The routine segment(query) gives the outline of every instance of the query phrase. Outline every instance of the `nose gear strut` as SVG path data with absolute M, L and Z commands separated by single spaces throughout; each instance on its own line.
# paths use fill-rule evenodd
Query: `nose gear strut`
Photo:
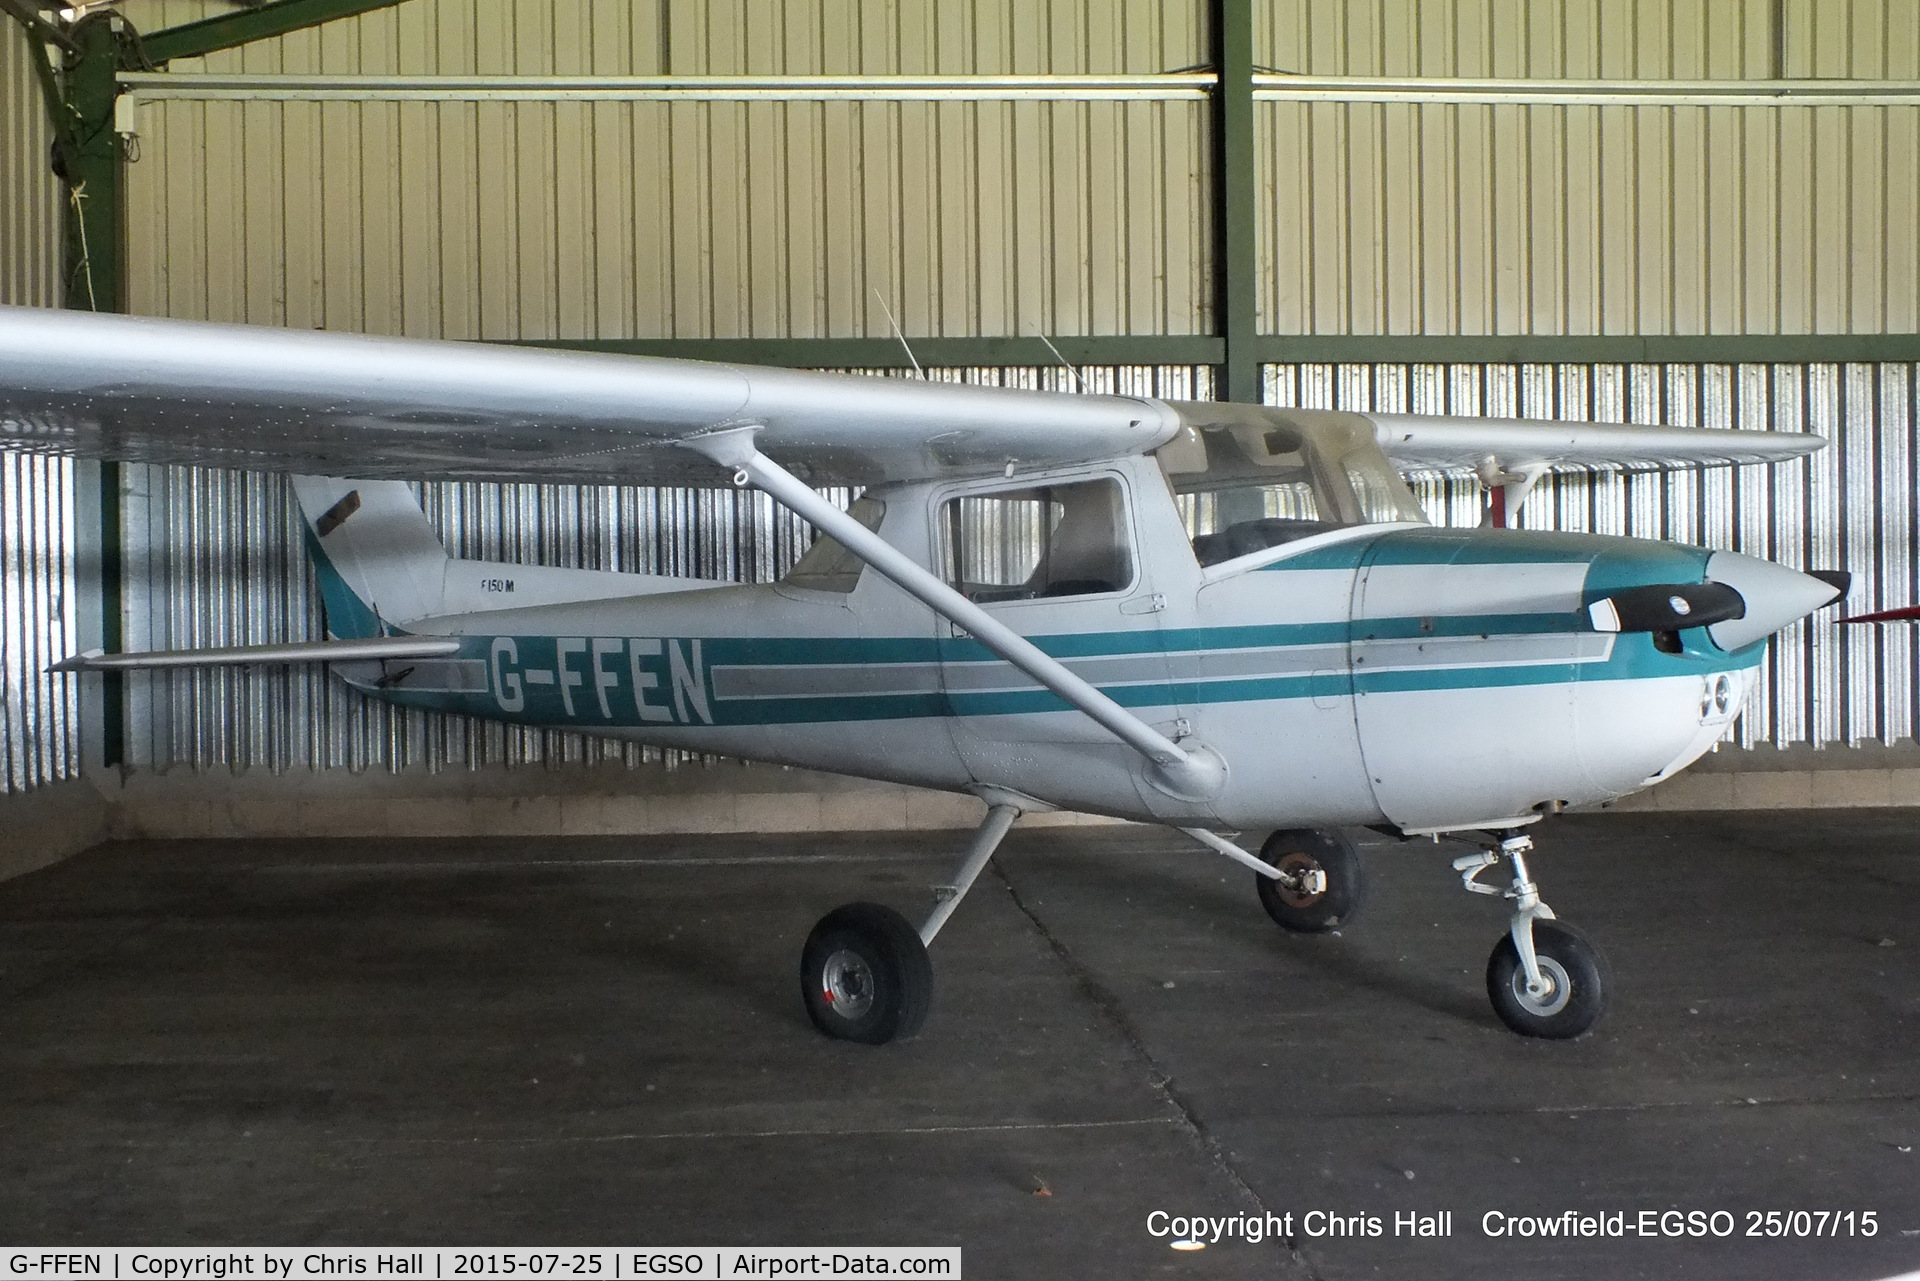
M 1493 835 L 1497 844 L 1476 854 L 1453 860 L 1452 867 L 1462 875 L 1463 885 L 1469 892 L 1506 898 L 1516 903 L 1509 931 L 1525 974 L 1527 994 L 1539 1000 L 1548 994 L 1550 985 L 1543 977 L 1538 962 L 1533 933 L 1534 919 L 1555 919 L 1555 914 L 1539 896 L 1537 885 L 1531 880 L 1525 857 L 1534 847 L 1530 837 L 1517 829 L 1506 829 Z M 1512 888 L 1505 890 L 1478 882 L 1479 875 L 1503 860 L 1511 862 L 1513 870 Z
M 1525 860 L 1534 843 L 1524 832 L 1512 828 L 1486 834 L 1491 840 L 1480 852 L 1452 860 L 1468 892 L 1512 900 L 1514 907 L 1508 933 L 1495 947 L 1488 966 L 1488 992 L 1497 1013 L 1511 1029 L 1524 1035 L 1561 1039 L 1577 1036 L 1590 1029 L 1604 1011 L 1610 985 L 1603 957 L 1582 934 L 1559 920 L 1542 899 Z M 1504 860 L 1513 867 L 1510 889 L 1480 883 L 1478 877 Z

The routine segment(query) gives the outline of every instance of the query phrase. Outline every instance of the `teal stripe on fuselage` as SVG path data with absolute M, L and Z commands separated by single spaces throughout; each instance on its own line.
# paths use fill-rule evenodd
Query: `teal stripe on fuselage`
M 815 665 L 876 667 L 875 685 L 885 687 L 889 666 L 1000 662 L 985 646 L 968 637 L 713 637 L 650 640 L 643 653 L 622 637 L 570 639 L 567 660 L 554 637 L 512 637 L 516 689 L 508 699 L 492 636 L 463 638 L 461 657 L 487 662 L 490 688 L 486 694 L 406 690 L 402 681 L 375 694 L 396 702 L 517 722 L 584 729 L 766 725 L 1060 712 L 1068 705 L 1007 666 L 1005 690 L 720 697 L 713 692 L 712 668 L 782 667 L 790 673 Z M 1605 659 L 1471 664 L 1471 640 L 1592 634 L 1584 609 L 1541 613 L 1454 615 L 1057 634 L 1029 637 L 1041 650 L 1063 661 L 1165 654 L 1166 678 L 1100 687 L 1119 703 L 1136 708 L 1432 690 L 1471 689 L 1601 680 L 1638 680 L 1736 670 L 1758 663 L 1765 641 L 1728 655 L 1713 647 L 1701 628 L 1682 632 L 1683 654 L 1661 653 L 1646 634 L 1620 635 Z M 1631 584 L 1702 581 L 1708 550 L 1590 534 L 1430 528 L 1386 531 L 1380 537 L 1321 547 L 1257 570 L 1357 569 L 1364 564 L 1403 566 L 1586 564 L 1584 602 Z M 1462 648 L 1431 652 L 1421 664 L 1383 670 L 1326 670 L 1325 646 L 1428 639 Z M 1243 674 L 1205 678 L 1192 674 L 1205 652 L 1272 650 L 1272 673 Z M 315 546 L 324 584 L 346 589 Z M 1289 653 L 1317 647 L 1320 655 L 1300 653 L 1289 670 Z
M 1579 533 L 1501 529 L 1430 528 L 1392 530 L 1366 544 L 1368 563 L 1398 566 L 1468 564 L 1575 564 L 1589 561 L 1634 540 Z
M 1452 565 L 1590 564 L 1585 584 L 1591 600 L 1624 587 L 1650 583 L 1702 581 L 1710 550 L 1678 544 L 1616 536 L 1571 532 L 1431 527 L 1390 530 L 1373 539 L 1360 539 L 1313 549 L 1259 568 L 1252 572 L 1282 572 L 1325 569 L 1356 570 L 1362 565 L 1442 567 Z
M 1371 539 L 1361 538 L 1312 549 L 1258 568 L 1257 572 L 1337 569 L 1352 570 L 1364 563 L 1397 566 L 1467 564 L 1574 564 L 1587 562 L 1625 540 L 1590 535 L 1514 530 L 1491 530 L 1433 527 L 1425 529 L 1390 529 Z
M 767 667 L 848 663 L 850 652 L 873 653 L 869 642 L 776 640 L 765 646 L 745 638 L 703 638 L 697 672 L 690 658 L 680 674 L 698 689 L 684 697 L 674 690 L 674 672 L 656 655 L 642 660 L 654 682 L 642 692 L 654 716 L 644 719 L 634 697 L 631 654 L 609 649 L 597 674 L 589 652 L 571 648 L 566 673 L 574 678 L 561 693 L 557 637 L 516 637 L 519 709 L 509 711 L 502 701 L 500 678 L 491 661 L 492 638 L 464 638 L 460 657 L 488 663 L 490 689 L 486 694 L 407 690 L 402 682 L 372 693 L 400 704 L 524 723 L 590 730 L 846 722 L 984 715 L 1039 714 L 1069 710 L 1063 699 L 1037 687 L 972 692 L 722 698 L 712 695 L 712 667 L 752 665 L 760 653 L 779 657 Z M 1212 644 L 1167 649 L 1168 678 L 1101 688 L 1121 705 L 1135 708 L 1341 696 L 1349 692 L 1380 693 L 1527 686 L 1559 682 L 1648 679 L 1736 670 L 1758 662 L 1764 641 L 1729 655 L 1710 646 L 1699 628 L 1681 634 L 1691 645 L 1680 655 L 1657 651 L 1649 634 L 1621 634 L 1604 660 L 1471 665 L 1471 641 L 1459 661 L 1387 670 L 1287 670 L 1289 651 L 1308 648 L 1334 624 L 1250 629 L 1196 629 L 1185 636 L 1209 638 Z M 1431 639 L 1456 643 L 1477 633 L 1491 639 L 1576 633 L 1553 615 L 1518 615 L 1499 618 L 1368 620 L 1355 639 Z M 1198 652 L 1272 649 L 1274 673 L 1206 679 L 1183 672 Z M 1088 654 L 1140 654 L 1137 634 L 1076 636 L 1073 649 Z M 935 662 L 916 640 L 898 652 L 916 654 L 915 665 Z M 554 683 L 532 684 L 525 678 L 528 671 L 557 674 Z M 1008 684 L 1023 685 L 1027 679 L 1008 666 Z M 688 657 L 692 643 L 668 641 Z

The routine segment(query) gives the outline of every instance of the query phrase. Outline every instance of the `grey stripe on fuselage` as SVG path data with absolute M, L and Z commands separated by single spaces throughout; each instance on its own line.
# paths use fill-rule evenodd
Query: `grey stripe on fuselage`
M 1605 662 L 1610 658 L 1616 637 L 1612 634 L 1584 633 L 1545 633 L 1537 634 L 1451 637 L 1426 637 L 1355 641 L 1353 661 L 1371 672 L 1441 668 L 1515 667 L 1556 664 Z
M 950 663 L 846 664 L 731 665 L 712 668 L 713 696 L 721 701 L 862 695 L 870 696 L 1031 691 L 1040 687 L 999 659 Z M 1349 661 L 1349 646 L 1339 642 L 1307 645 L 1102 656 L 1064 660 L 1065 666 L 1085 680 L 1103 688 L 1163 684 L 1190 659 L 1193 667 L 1183 679 L 1201 682 L 1297 676 L 1345 668 Z M 1542 634 L 1414 638 L 1355 642 L 1352 656 L 1372 671 L 1604 662 L 1611 654 L 1614 636 L 1588 633 Z
M 932 694 L 941 691 L 939 663 L 883 663 L 877 664 L 719 665 L 710 668 L 713 698 L 726 701 L 817 696 Z

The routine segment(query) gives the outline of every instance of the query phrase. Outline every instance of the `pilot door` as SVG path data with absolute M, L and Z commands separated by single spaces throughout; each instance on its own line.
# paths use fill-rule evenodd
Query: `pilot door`
M 941 573 L 958 591 L 1149 722 L 1170 719 L 1169 669 L 1160 634 L 1164 599 L 1157 594 L 1139 549 L 1128 479 L 1110 471 L 949 491 L 934 504 L 935 546 Z M 938 620 L 943 685 L 954 715 L 956 744 L 976 778 L 1003 776 L 1011 747 L 1040 744 L 1116 744 L 1113 736 L 945 620 Z

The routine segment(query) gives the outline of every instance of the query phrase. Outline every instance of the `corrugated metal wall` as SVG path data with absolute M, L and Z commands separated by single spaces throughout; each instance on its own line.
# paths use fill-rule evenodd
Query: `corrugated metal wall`
M 79 775 L 81 752 L 78 679 L 49 673 L 46 668 L 74 652 L 77 632 L 74 553 L 77 532 L 74 521 L 72 464 L 64 460 L 0 451 L 0 793 L 14 792 Z
M 138 312 L 459 337 L 864 336 L 888 333 L 883 297 L 911 334 L 1192 333 L 1212 328 L 1205 104 L 1190 100 L 1047 102 L 173 102 L 141 107 L 141 161 L 130 167 L 129 289 Z M 1377 102 L 1352 83 L 1313 103 L 1270 78 L 1259 102 L 1263 329 L 1275 333 L 1875 332 L 1920 329 L 1920 108 Z M 1190 68 L 1208 57 L 1203 4 L 1132 0 L 696 3 L 411 0 L 397 7 L 204 59 L 175 62 L 173 72 L 354 75 L 1143 74 Z M 1861 573 L 1857 603 L 1914 600 L 1912 366 L 1386 366 L 1272 366 L 1268 397 L 1295 402 L 1818 430 L 1836 444 L 1811 465 L 1704 478 L 1555 478 L 1524 509 L 1526 523 L 1685 538 Z M 1275 0 L 1256 6 L 1258 64 L 1307 77 L 1912 78 L 1920 73 L 1916 0 L 1785 0 L 1779 33 L 1771 0 Z M 143 764 L 391 767 L 598 759 L 603 746 L 371 709 L 313 678 L 225 673 L 135 686 L 132 757 Z M 316 608 L 278 481 L 228 475 L 135 471 L 133 645 L 201 644 L 318 634 Z M 547 563 L 691 569 L 755 580 L 778 572 L 797 550 L 798 530 L 761 504 L 689 491 L 429 488 L 428 505 L 450 536 Z M 1839 742 L 1910 735 L 1915 715 L 1909 639 L 1902 629 L 1841 635 L 1824 620 L 1785 639 L 1741 731 L 1744 741 Z M 1154 395 L 1209 395 L 1209 370 L 1102 371 Z M 1424 481 L 1436 518 L 1478 520 L 1476 483 Z M 154 0 L 132 15 L 150 30 L 222 10 L 201 0 Z
M 407 0 L 406 4 L 170 66 L 175 71 L 536 75 L 1072 74 L 1149 73 L 1193 66 L 1205 60 L 1208 47 L 1204 4 L 1159 0 L 741 0 Z M 232 11 L 232 0 L 143 0 L 127 14 L 149 32 Z
M 48 167 L 50 132 L 41 92 L 30 61 L 40 53 L 32 47 L 17 23 L 0 19 L 0 302 L 18 305 L 59 305 L 60 190 Z
M 1206 103 L 1197 97 L 1172 101 L 444 102 L 154 101 L 139 109 L 141 163 L 130 168 L 131 310 L 142 313 L 458 337 L 865 336 L 890 332 L 882 300 L 914 334 L 1195 333 L 1207 330 Z M 1198 6 L 1129 3 L 592 5 L 414 2 L 209 58 L 176 62 L 169 70 L 356 75 L 1018 74 L 1157 72 L 1199 62 Z
M 1774 78 L 1913 79 L 1920 64 L 1920 11 L 1911 0 L 1392 0 L 1255 0 L 1255 62 L 1275 70 L 1304 75 L 1720 80 Z M 1777 9 L 1784 23 L 1776 35 L 1773 16 Z
M 1487 105 L 1262 101 L 1258 110 L 1262 161 L 1261 328 L 1275 333 L 1801 333 L 1910 332 L 1920 327 L 1920 106 L 1691 106 Z
M 135 311 L 461 337 L 862 336 L 887 333 L 883 297 L 913 333 L 1197 333 L 1209 328 L 1205 112 L 1202 102 L 169 102 L 141 109 L 143 164 L 132 167 Z M 1374 101 L 1364 86 L 1320 87 L 1311 103 L 1270 82 L 1257 112 L 1262 193 L 1260 326 L 1271 333 L 1700 333 L 1907 332 L 1920 327 L 1920 106 L 1499 104 Z M 1206 57 L 1202 5 L 1011 0 L 988 4 L 600 5 L 411 3 L 173 67 L 179 71 L 360 75 L 1141 73 L 1191 66 Z M 1408 0 L 1280 0 L 1255 7 L 1262 62 L 1302 76 L 1755 81 L 1774 75 L 1920 81 L 1920 9 L 1910 0 L 1790 0 L 1776 41 L 1772 0 Z M 170 20 L 200 7 L 166 3 L 143 11 Z
M 1474 103 L 1475 86 L 1446 86 L 1449 102 L 1376 101 L 1377 86 L 1328 86 L 1321 101 L 1274 100 L 1305 87 L 1268 84 L 1258 109 L 1264 193 L 1261 328 L 1274 333 L 1700 333 L 1911 332 L 1920 327 L 1920 105 L 1794 105 L 1631 105 Z M 1771 0 L 1407 0 L 1296 0 L 1258 7 L 1258 58 L 1299 76 L 1645 81 L 1756 81 L 1779 77 L 1920 82 L 1920 7 L 1911 0 L 1785 0 L 1777 41 Z
M 149 768 L 447 768 L 681 760 L 681 756 L 558 731 L 535 731 L 372 704 L 316 670 L 232 669 L 130 674 L 128 763 Z M 302 545 L 289 487 L 283 477 L 185 468 L 130 467 L 126 523 L 130 649 L 173 648 L 320 638 L 324 634 L 318 595 Z M 434 483 L 423 488 L 424 506 L 453 554 L 539 564 L 765 582 L 782 573 L 809 544 L 808 528 L 757 491 Z M 1202 399 L 1212 396 L 1212 369 L 1167 366 L 1082 369 L 1087 390 Z M 947 381 L 1071 390 L 1071 378 L 1061 369 L 929 369 L 928 377 Z M 844 505 L 850 492 L 828 491 Z
M 77 775 L 80 759 L 77 681 L 47 674 L 45 667 L 71 653 L 75 643 L 73 469 L 69 462 L 0 451 L 0 793 L 12 792 Z M 42 96 L 29 59 L 40 55 L 12 20 L 0 15 L 0 302 L 19 305 L 59 305 L 60 193 L 47 165 L 49 131 Z
M 165 100 L 140 109 L 141 162 L 129 171 L 134 240 L 129 301 L 134 312 L 430 336 L 486 337 L 746 337 L 885 336 L 885 304 L 917 335 L 1205 331 L 1205 209 L 1188 174 L 1205 149 L 1204 102 L 201 103 Z
M 1800 568 L 1845 568 L 1855 575 L 1848 608 L 1854 613 L 1920 601 L 1920 534 L 1915 528 L 1915 428 L 1920 425 L 1920 365 L 1890 363 L 1787 365 L 1278 365 L 1267 369 L 1265 398 L 1272 403 L 1403 412 L 1644 422 L 1754 430 L 1812 431 L 1832 443 L 1809 461 L 1702 473 L 1558 475 L 1547 478 L 1521 508 L 1520 523 L 1528 528 L 1573 530 L 1671 540 L 1747 553 Z M 1905 627 L 1842 627 L 1829 609 L 1780 633 L 1735 734 L 1741 744 L 1893 742 L 1913 735 L 1919 710 L 1912 629 Z M 1428 477 L 1415 487 L 1435 523 L 1472 526 L 1480 521 L 1481 493 L 1478 480 Z

